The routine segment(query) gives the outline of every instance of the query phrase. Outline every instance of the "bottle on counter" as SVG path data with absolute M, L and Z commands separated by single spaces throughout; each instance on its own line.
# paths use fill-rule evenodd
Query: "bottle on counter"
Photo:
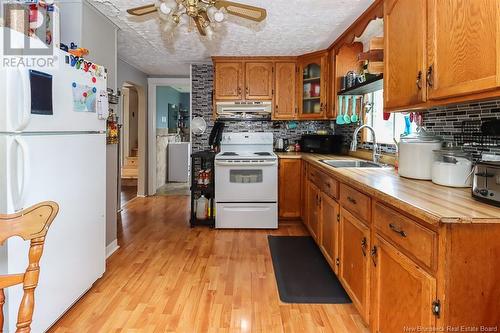
M 301 151 L 301 147 L 298 140 L 297 142 L 296 140 L 295 147 L 295 152 L 299 152 Z

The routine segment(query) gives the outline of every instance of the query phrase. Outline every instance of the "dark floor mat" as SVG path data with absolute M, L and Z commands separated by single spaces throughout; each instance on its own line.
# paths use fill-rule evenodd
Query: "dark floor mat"
M 306 236 L 268 236 L 272 259 L 280 297 L 283 302 L 290 303 L 307 303 L 336 304 L 351 303 L 351 300 L 327 262 L 312 237 Z

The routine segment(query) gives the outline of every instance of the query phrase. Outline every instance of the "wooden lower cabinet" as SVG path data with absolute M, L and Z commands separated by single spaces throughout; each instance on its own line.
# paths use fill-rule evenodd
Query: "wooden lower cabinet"
M 340 208 L 338 203 L 323 192 L 321 195 L 321 207 L 320 222 L 321 236 L 320 247 L 326 259 L 337 275 L 338 273 L 338 269 L 337 260 L 339 256 L 339 237 L 340 215 Z
M 370 270 L 370 258 L 369 254 L 370 248 L 370 229 L 362 222 L 348 211 L 342 207 L 340 210 L 340 255 L 339 278 L 364 320 L 369 323 L 369 300 Z
M 306 198 L 307 202 L 307 222 L 306 224 L 313 238 L 318 242 L 320 238 L 319 239 L 320 232 L 319 234 L 320 205 L 320 192 L 317 186 L 313 182 L 308 182 L 307 194 Z
M 372 332 L 383 333 L 403 332 L 409 331 L 413 328 L 423 327 L 427 328 L 435 326 L 435 317 L 432 312 L 432 304 L 436 298 L 436 279 L 421 268 L 376 233 L 371 253 L 372 259 L 372 272 L 371 276 L 372 286 L 371 312 L 370 316 Z
M 296 194 L 301 193 L 302 180 L 300 176 L 302 171 L 302 163 L 301 159 L 279 159 L 279 218 L 286 218 L 297 219 L 301 217 L 301 196 Z

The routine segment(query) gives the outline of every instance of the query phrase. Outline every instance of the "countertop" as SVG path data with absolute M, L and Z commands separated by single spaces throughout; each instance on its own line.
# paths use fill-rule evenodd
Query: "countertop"
M 399 176 L 394 168 L 334 168 L 319 161 L 325 159 L 356 159 L 349 156 L 327 155 L 307 153 L 277 153 L 279 158 L 302 159 L 313 164 L 340 181 L 357 189 L 379 200 L 395 207 L 427 222 L 436 225 L 443 223 L 500 223 L 500 208 L 477 201 L 471 197 L 470 188 L 454 188 L 437 185 L 429 181 L 407 179 Z

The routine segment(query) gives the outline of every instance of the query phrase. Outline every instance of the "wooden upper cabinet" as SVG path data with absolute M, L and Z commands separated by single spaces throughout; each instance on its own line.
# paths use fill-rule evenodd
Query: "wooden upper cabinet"
M 369 313 L 369 283 L 370 261 L 369 257 L 370 253 L 370 230 L 366 225 L 343 208 L 341 208 L 340 243 L 340 257 L 339 278 L 364 320 L 368 323 Z
M 279 62 L 275 64 L 275 106 L 273 115 L 273 119 L 279 120 L 282 119 L 292 119 L 296 117 L 297 113 L 296 90 L 297 66 L 295 62 Z
M 215 100 L 239 100 L 243 99 L 243 91 L 242 87 L 243 83 L 243 62 L 215 62 L 215 80 L 214 84 L 215 94 Z
M 426 98 L 426 45 L 427 41 L 426 36 L 427 0 L 389 0 L 384 2 L 384 104 L 387 109 L 402 107 L 407 107 L 425 102 Z
M 273 75 L 273 62 L 245 62 L 245 100 L 271 100 L 273 97 L 274 84 Z
M 321 195 L 321 214 L 320 218 L 321 224 L 321 240 L 320 245 L 327 260 L 334 271 L 338 274 L 338 268 L 336 261 L 339 255 L 338 253 L 339 249 L 339 241 L 340 209 L 338 203 L 327 195 L 323 193 Z
M 429 88 L 428 95 L 429 99 L 441 99 L 492 90 L 500 87 L 500 0 L 428 0 L 428 7 L 428 59 L 429 77 L 428 82 Z
M 373 332 L 387 333 L 398 332 L 403 332 L 405 327 L 435 327 L 435 318 L 432 312 L 432 304 L 436 297 L 436 280 L 377 234 L 374 242 L 372 280 L 371 325 Z
M 300 218 L 301 214 L 301 207 L 302 203 L 301 198 L 301 186 L 302 178 L 300 177 L 302 170 L 302 159 L 279 159 L 279 218 Z
M 327 103 L 328 97 L 328 60 L 327 51 L 313 56 L 306 56 L 300 60 L 299 75 L 299 101 L 298 105 L 299 109 L 299 119 L 321 119 L 325 118 L 326 111 L 328 107 Z
M 336 71 L 335 51 L 331 50 L 328 55 L 329 72 L 328 79 L 328 100 L 326 112 L 325 116 L 330 119 L 334 119 L 337 115 L 337 92 L 336 75 L 335 71 Z

